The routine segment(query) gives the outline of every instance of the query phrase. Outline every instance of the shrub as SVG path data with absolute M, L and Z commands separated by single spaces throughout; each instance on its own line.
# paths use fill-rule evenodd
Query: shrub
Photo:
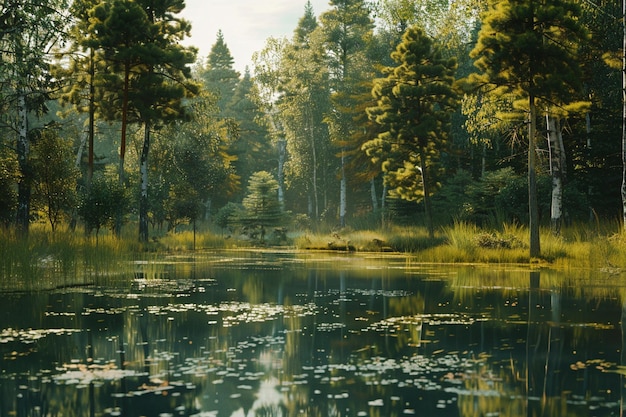
M 481 248 L 498 249 L 510 249 L 521 248 L 525 245 L 516 237 L 512 235 L 503 235 L 499 233 L 492 232 L 492 233 L 485 232 L 477 234 L 474 238 L 474 242 L 477 246 Z

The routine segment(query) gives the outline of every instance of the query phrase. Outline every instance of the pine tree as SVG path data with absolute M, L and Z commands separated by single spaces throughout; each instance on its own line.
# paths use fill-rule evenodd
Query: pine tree
M 85 45 L 98 51 L 107 65 L 105 72 L 102 74 L 104 91 L 101 105 L 103 117 L 108 120 L 120 120 L 121 124 L 118 175 L 120 186 L 125 186 L 124 170 L 127 142 L 127 129 L 129 122 L 137 122 L 134 110 L 134 105 L 131 101 L 132 78 L 146 69 L 142 57 L 146 52 L 145 46 L 148 42 L 149 26 L 148 18 L 140 4 L 130 0 L 115 0 L 111 2 L 101 2 L 89 12 L 89 37 Z M 120 233 L 121 221 L 121 212 L 117 222 L 116 232 Z
M 77 111 L 88 114 L 87 135 L 88 158 L 87 181 L 88 188 L 93 177 L 94 163 L 94 145 L 96 109 L 97 105 L 96 94 L 97 83 L 96 76 L 96 62 L 98 58 L 94 49 L 89 46 L 90 11 L 99 4 L 100 0 L 74 0 L 71 5 L 70 12 L 74 17 L 73 24 L 69 31 L 71 46 L 55 69 L 58 76 L 64 80 L 65 84 L 60 99 L 61 103 L 71 103 Z M 69 58 L 69 66 L 64 62 L 65 58 Z
M 450 116 L 457 106 L 457 97 L 454 88 L 456 65 L 455 60 L 442 58 L 441 52 L 434 43 L 420 28 L 412 27 L 405 32 L 402 41 L 391 56 L 398 66 L 385 69 L 386 78 L 376 80 L 372 92 L 377 101 L 377 106 L 368 109 L 369 116 L 384 128 L 377 138 L 366 143 L 363 147 L 372 158 L 381 164 L 395 195 L 406 200 L 423 200 L 426 222 L 430 237 L 434 237 L 434 226 L 430 198 L 435 182 L 435 167 L 440 154 L 445 151 L 450 127 Z
M 183 98 L 195 92 L 197 88 L 190 80 L 190 65 L 195 59 L 195 49 L 182 47 L 179 42 L 190 33 L 190 26 L 188 22 L 175 16 L 184 8 L 184 0 L 115 0 L 111 3 L 102 3 L 92 11 L 91 45 L 103 51 L 104 59 L 111 64 L 107 76 L 107 98 L 111 104 L 109 117 L 122 119 L 122 135 L 120 157 L 119 184 L 123 184 L 124 157 L 126 142 L 126 129 L 130 116 L 135 117 L 131 120 L 144 126 L 144 136 L 140 154 L 139 240 L 148 241 L 148 158 L 150 147 L 151 131 L 160 124 L 165 124 L 185 117 Z
M 270 173 L 264 171 L 260 171 L 253 174 L 250 179 L 247 190 L 247 194 L 242 203 L 244 211 L 240 216 L 240 220 L 246 228 L 259 229 L 260 236 L 260 240 L 264 241 L 266 228 L 280 224 L 283 214 L 278 199 L 278 183 Z
M 328 209 L 328 202 L 323 191 L 329 189 L 335 176 L 333 171 L 330 167 L 332 156 L 328 129 L 323 120 L 330 110 L 330 91 L 328 69 L 326 65 L 322 40 L 312 8 L 308 7 L 295 30 L 293 39 L 283 48 L 278 78 L 280 82 L 280 95 L 277 106 L 279 122 L 284 132 L 287 145 L 288 159 L 285 165 L 285 172 L 289 179 L 290 188 L 295 194 L 294 203 L 305 204 L 300 209 L 307 212 L 315 224 L 320 220 L 322 213 Z
M 156 127 L 186 118 L 186 108 L 182 99 L 195 95 L 198 91 L 198 86 L 191 82 L 191 72 L 190 65 L 195 61 L 196 49 L 183 47 L 180 43 L 190 33 L 190 23 L 175 16 L 184 9 L 184 0 L 138 0 L 142 5 L 149 22 L 150 41 L 147 46 L 146 55 L 142 57 L 146 71 L 137 78 L 131 96 L 144 127 L 144 135 L 140 158 L 139 240 L 143 242 L 148 242 L 148 224 L 149 202 L 148 198 L 149 180 L 148 158 L 151 144 L 151 131 Z
M 218 106 L 220 110 L 225 111 L 229 102 L 231 101 L 240 78 L 240 74 L 234 69 L 234 60 L 230 51 L 225 41 L 222 31 L 218 30 L 216 42 L 212 46 L 206 62 L 206 66 L 203 70 L 201 75 L 205 84 L 205 88 L 218 97 Z
M 471 53 L 481 74 L 470 77 L 475 85 L 493 89 L 496 94 L 513 94 L 525 98 L 528 115 L 528 166 L 530 249 L 530 257 L 540 257 L 539 218 L 537 197 L 536 148 L 537 100 L 560 104 L 565 102 L 580 82 L 580 76 L 576 70 L 578 63 L 573 52 L 577 41 L 586 37 L 586 33 L 578 21 L 579 6 L 568 0 L 545 0 L 534 2 L 523 0 L 492 1 L 489 10 L 484 16 L 477 44 Z
M 238 129 L 238 137 L 230 151 L 238 158 L 234 163 L 237 172 L 241 179 L 242 183 L 247 183 L 252 173 L 259 171 L 270 171 L 273 167 L 273 162 L 275 158 L 272 154 L 272 149 L 269 139 L 269 134 L 263 125 L 258 124 L 262 114 L 259 104 L 258 92 L 247 67 L 243 77 L 239 82 L 224 113 L 226 117 L 231 118 L 236 121 Z
M 345 110 L 357 107 L 351 96 L 366 77 L 365 74 L 370 75 L 370 64 L 367 59 L 366 52 L 373 33 L 373 22 L 369 15 L 369 11 L 364 0 L 330 0 L 331 9 L 320 16 L 325 44 L 328 51 L 328 62 L 333 93 L 331 98 L 333 107 L 332 111 L 327 114 L 326 121 L 329 126 L 332 141 L 336 147 L 339 158 L 338 175 L 340 179 L 339 222 L 342 227 L 346 225 L 347 205 L 347 145 L 346 141 L 357 127 L 353 122 L 352 116 Z

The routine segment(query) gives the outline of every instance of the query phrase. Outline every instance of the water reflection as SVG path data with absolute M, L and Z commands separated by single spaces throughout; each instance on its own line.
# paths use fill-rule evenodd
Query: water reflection
M 612 286 L 547 271 L 418 265 L 399 257 L 378 258 L 277 254 L 230 254 L 193 260 L 187 259 L 140 266 L 142 273 L 116 286 L 0 296 L 0 355 L 0 416 L 302 416 L 399 416 L 422 415 L 453 416 L 608 416 L 620 414 L 623 333 L 624 291 Z

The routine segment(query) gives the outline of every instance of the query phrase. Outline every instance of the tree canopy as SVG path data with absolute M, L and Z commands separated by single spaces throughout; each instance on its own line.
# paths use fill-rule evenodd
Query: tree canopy
M 396 223 L 424 224 L 431 238 L 439 227 L 460 219 L 494 227 L 511 221 L 529 225 L 530 257 L 541 256 L 538 227 L 549 224 L 557 234 L 562 223 L 587 221 L 590 215 L 609 220 L 621 215 L 622 152 L 621 37 L 621 3 L 611 0 L 599 7 L 572 0 L 462 0 L 457 2 L 388 0 L 331 0 L 326 10 L 316 11 L 307 1 L 289 36 L 269 39 L 248 68 L 239 72 L 223 31 L 216 27 L 207 56 L 198 57 L 195 47 L 184 46 L 192 25 L 180 16 L 186 2 L 179 0 L 59 0 L 8 2 L 0 12 L 2 53 L 0 64 L 0 221 L 7 227 L 27 231 L 30 223 L 44 217 L 55 230 L 60 223 L 82 221 L 88 230 L 111 226 L 109 200 L 120 197 L 113 229 L 118 233 L 125 224 L 138 224 L 140 241 L 146 242 L 166 224 L 171 231 L 187 223 L 213 225 L 244 225 L 252 196 L 270 193 L 256 188 L 269 185 L 277 201 L 263 227 L 279 226 L 294 218 L 301 227 L 323 230 Z

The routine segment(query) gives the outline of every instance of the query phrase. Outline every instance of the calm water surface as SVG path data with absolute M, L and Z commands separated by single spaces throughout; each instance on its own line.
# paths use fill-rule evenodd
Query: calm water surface
M 616 277 L 583 273 L 532 272 L 514 268 L 422 265 L 404 257 L 364 255 L 229 252 L 137 263 L 133 275 L 106 286 L 92 286 L 44 292 L 0 294 L 0 417 L 85 416 L 468 416 L 619 416 L 623 390 L 623 315 L 626 292 Z

